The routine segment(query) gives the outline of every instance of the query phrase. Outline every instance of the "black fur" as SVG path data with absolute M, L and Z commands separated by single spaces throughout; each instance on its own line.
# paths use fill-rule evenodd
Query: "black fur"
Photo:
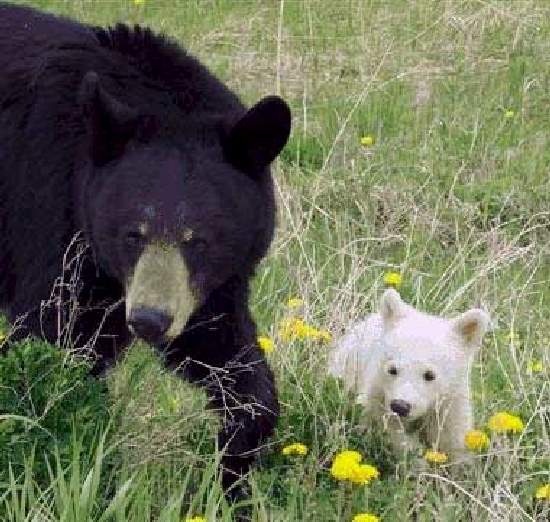
M 147 206 L 157 208 L 149 233 L 151 238 L 179 244 L 201 304 L 175 342 L 158 346 L 169 366 L 206 388 L 225 420 L 219 443 L 226 448 L 224 482 L 228 488 L 249 466 L 255 449 L 272 433 L 278 414 L 278 403 L 272 374 L 256 344 L 256 329 L 248 308 L 249 278 L 271 242 L 274 224 L 274 199 L 269 165 L 287 141 L 291 118 L 286 104 L 277 97 L 266 98 L 247 112 L 237 97 L 180 47 L 147 29 L 119 25 L 111 29 L 91 27 L 26 8 L 0 2 L 0 303 L 12 321 L 24 317 L 17 335 L 36 334 L 62 344 L 94 347 L 98 372 L 113 361 L 131 340 L 124 315 L 124 284 L 143 246 L 139 241 L 129 241 Z M 182 225 L 192 227 L 196 238 L 185 244 L 177 241 Z M 78 267 L 79 279 L 69 279 Z

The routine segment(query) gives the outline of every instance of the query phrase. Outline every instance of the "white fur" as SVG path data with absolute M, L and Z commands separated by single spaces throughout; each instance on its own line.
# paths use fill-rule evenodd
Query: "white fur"
M 472 360 L 489 325 L 489 316 L 481 309 L 472 309 L 455 319 L 447 319 L 423 313 L 404 303 L 396 291 L 390 288 L 383 294 L 379 313 L 371 314 L 364 320 L 354 325 L 335 345 L 329 359 L 329 374 L 343 379 L 345 388 L 356 393 L 358 403 L 363 405 L 368 416 L 386 419 L 392 442 L 396 449 L 407 450 L 419 448 L 418 436 L 421 432 L 429 445 L 454 457 L 464 456 L 464 436 L 472 427 L 469 376 Z M 403 401 L 410 405 L 410 413 L 405 417 L 400 417 L 391 411 L 390 404 L 396 400 Z M 426 372 L 432 372 L 436 379 L 429 381 L 425 380 Z M 397 376 L 390 373 L 395 368 Z

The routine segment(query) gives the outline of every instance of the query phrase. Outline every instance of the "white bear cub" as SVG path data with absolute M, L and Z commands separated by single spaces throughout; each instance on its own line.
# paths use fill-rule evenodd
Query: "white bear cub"
M 383 294 L 379 313 L 371 314 L 363 321 L 354 325 L 335 345 L 329 359 L 329 374 L 343 379 L 345 388 L 357 393 L 357 403 L 364 405 L 367 415 L 386 419 L 395 450 L 408 451 L 420 449 L 419 436 L 432 448 L 446 453 L 452 458 L 465 457 L 465 434 L 473 428 L 469 383 L 470 366 L 489 324 L 489 316 L 481 309 L 471 309 L 453 320 L 422 313 L 402 301 L 397 291 L 388 288 Z

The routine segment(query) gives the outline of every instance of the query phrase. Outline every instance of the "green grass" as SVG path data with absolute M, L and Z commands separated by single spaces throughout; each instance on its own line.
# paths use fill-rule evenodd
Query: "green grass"
M 129 0 L 38 0 L 21 2 L 101 24 L 123 21 L 147 24 L 178 39 L 250 103 L 274 91 L 286 97 L 293 110 L 293 136 L 274 169 L 279 206 L 279 221 L 275 241 L 255 280 L 252 302 L 260 333 L 275 337 L 276 349 L 269 357 L 277 377 L 283 409 L 276 435 L 250 478 L 256 520 L 350 520 L 356 512 L 372 511 L 386 520 L 466 520 L 543 521 L 550 516 L 549 504 L 534 501 L 536 487 L 550 481 L 550 131 L 550 7 L 545 0 L 497 1 L 311 0 L 278 2 L 214 0 L 148 0 L 139 8 Z M 27 520 L 177 520 L 200 513 L 210 520 L 231 520 L 231 507 L 226 505 L 216 481 L 215 423 L 204 411 L 204 396 L 166 374 L 148 348 L 138 345 L 108 378 L 110 422 L 100 429 L 99 415 L 68 428 L 80 408 L 90 408 L 94 400 L 67 411 L 67 418 L 47 428 L 53 437 L 33 447 L 30 420 L 0 417 L 1 455 L 14 451 L 12 436 L 26 443 L 0 477 L 0 518 L 16 522 Z M 494 440 L 491 450 L 466 471 L 451 465 L 421 473 L 391 454 L 382 433 L 361 430 L 361 411 L 324 372 L 328 347 L 311 341 L 286 343 L 278 335 L 278 323 L 290 313 L 285 304 L 290 295 L 304 298 L 303 315 L 308 322 L 330 330 L 336 336 L 355 319 L 376 308 L 384 271 L 392 269 L 403 273 L 403 297 L 424 310 L 451 315 L 477 305 L 489 309 L 496 327 L 487 337 L 473 374 L 476 425 L 483 426 L 491 414 L 504 409 L 521 415 L 527 427 L 522 435 Z M 356 449 L 381 470 L 381 478 L 365 488 L 341 486 L 327 473 L 335 451 L 346 448 Z M 285 458 L 279 453 L 282 444 L 303 441 L 311 450 L 305 458 Z M 375 145 L 365 148 L 358 142 L 364 134 L 374 135 Z M 29 408 L 21 416 L 41 423 L 43 418 Z M 543 361 L 543 372 L 528 372 L 532 360 Z M 26 355 L 37 368 L 38 350 Z M 37 370 L 33 382 L 40 386 L 44 373 Z M 70 388 L 76 380 L 57 383 Z

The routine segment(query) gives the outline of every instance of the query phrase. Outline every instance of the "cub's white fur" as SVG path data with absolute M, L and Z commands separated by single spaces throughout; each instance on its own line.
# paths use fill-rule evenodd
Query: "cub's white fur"
M 390 289 L 383 294 L 379 313 L 371 314 L 363 321 L 354 325 L 335 345 L 329 359 L 329 374 L 343 379 L 345 388 L 356 393 L 358 403 L 363 405 L 368 415 L 386 420 L 394 447 L 399 450 L 419 450 L 418 434 L 423 436 L 427 444 L 456 458 L 465 455 L 464 436 L 472 427 L 469 376 L 472 360 L 489 325 L 489 316 L 481 309 L 472 309 L 452 320 L 423 313 L 403 302 L 396 290 Z

